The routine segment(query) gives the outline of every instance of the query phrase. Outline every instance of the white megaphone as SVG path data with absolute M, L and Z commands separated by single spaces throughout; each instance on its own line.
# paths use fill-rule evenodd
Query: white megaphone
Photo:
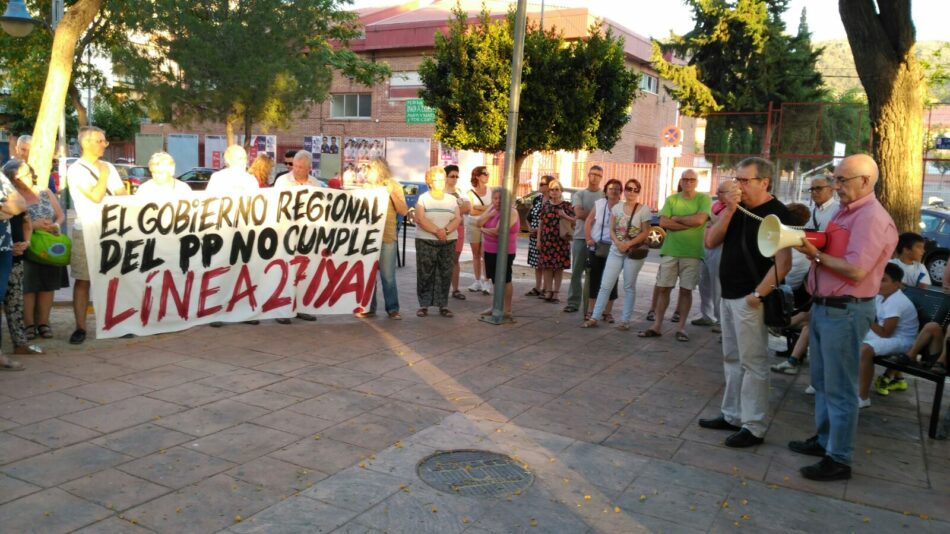
M 802 239 L 806 239 L 820 250 L 824 250 L 829 236 L 824 232 L 794 229 L 782 224 L 778 216 L 772 214 L 765 217 L 760 225 L 757 236 L 758 246 L 761 254 L 766 257 L 773 257 L 780 249 L 801 245 Z

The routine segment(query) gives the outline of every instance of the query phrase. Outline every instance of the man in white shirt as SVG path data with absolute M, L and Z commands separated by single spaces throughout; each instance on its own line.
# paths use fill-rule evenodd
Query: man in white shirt
M 82 219 L 98 217 L 100 210 L 99 205 L 106 196 L 113 195 L 119 196 L 128 194 L 121 178 L 113 165 L 100 159 L 109 143 L 106 139 L 104 131 L 97 127 L 82 127 L 78 137 L 82 152 L 81 158 L 69 168 L 66 178 L 76 214 L 72 235 L 73 247 L 70 264 L 70 272 L 75 279 L 73 295 L 73 305 L 76 328 L 68 340 L 72 344 L 82 344 L 86 338 L 86 314 L 89 301 L 90 281 L 89 270 L 85 251 L 82 224 Z M 89 236 L 95 240 L 99 236 Z
M 811 187 L 807 190 L 810 194 L 813 205 L 812 212 L 812 216 L 807 226 L 808 228 L 819 231 L 826 231 L 829 222 L 839 208 L 839 202 L 834 196 L 834 189 L 829 183 L 827 178 L 823 177 L 815 177 L 811 183 Z
M 243 193 L 252 192 L 260 188 L 257 179 L 247 171 L 248 156 L 244 148 L 239 145 L 231 145 L 225 150 L 224 157 L 226 168 L 215 172 L 210 178 L 206 189 L 208 193 L 217 194 L 223 194 L 235 192 Z
M 161 198 L 176 198 L 191 192 L 191 188 L 185 183 L 175 178 L 175 162 L 171 155 L 165 152 L 157 152 L 150 157 L 148 164 L 151 174 L 151 178 L 139 186 L 135 196 L 147 196 Z
M 297 187 L 311 186 L 314 187 L 324 187 L 319 181 L 310 175 L 310 171 L 312 166 L 312 155 L 309 151 L 303 150 L 299 150 L 294 154 L 290 172 L 283 174 L 276 179 L 273 187 L 278 190 L 291 189 Z M 304 313 L 299 313 L 295 316 L 299 319 L 307 321 L 316 321 L 316 316 Z M 279 318 L 275 321 L 280 324 L 291 324 L 291 318 Z
M 274 183 L 274 188 L 279 189 L 287 189 L 305 186 L 322 187 L 322 184 L 315 178 L 310 175 L 312 164 L 312 156 L 310 152 L 305 150 L 298 150 L 293 158 L 293 164 L 290 171 L 278 177 Z

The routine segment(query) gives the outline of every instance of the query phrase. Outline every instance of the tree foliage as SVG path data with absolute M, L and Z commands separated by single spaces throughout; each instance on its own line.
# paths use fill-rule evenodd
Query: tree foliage
M 141 120 L 143 116 L 143 110 L 137 101 L 110 93 L 97 96 L 94 100 L 92 108 L 93 123 L 100 128 L 104 129 L 108 138 L 120 140 L 132 140 L 139 131 Z
M 545 31 L 535 25 L 528 25 L 525 40 L 516 154 L 517 166 L 530 152 L 556 150 L 611 150 L 620 138 L 623 126 L 630 120 L 630 106 L 638 94 L 639 74 L 626 66 L 622 39 L 595 23 L 590 29 L 588 38 L 568 42 L 556 29 Z M 469 24 L 466 12 L 456 5 L 446 34 L 436 34 L 434 55 L 424 61 L 419 70 L 425 89 L 420 93 L 425 103 L 436 109 L 436 137 L 452 147 L 487 152 L 503 152 L 506 142 L 515 18 L 512 10 L 504 20 L 493 21 L 485 7 L 475 24 Z
M 151 38 L 141 46 L 128 47 L 119 53 L 121 72 L 136 91 L 151 98 L 150 109 L 176 124 L 218 119 L 227 125 L 229 136 L 237 124 L 249 140 L 254 124 L 267 128 L 287 125 L 309 102 L 321 102 L 327 97 L 334 69 L 361 83 L 370 85 L 388 76 L 389 66 L 364 60 L 345 47 L 333 46 L 361 35 L 355 14 L 341 9 L 349 0 L 213 0 L 197 3 L 168 0 L 153 0 L 137 22 L 136 29 Z
M 786 35 L 781 15 L 787 8 L 787 0 L 686 0 L 693 11 L 695 28 L 682 36 L 672 35 L 666 43 L 653 42 L 653 62 L 661 76 L 673 82 L 673 87 L 666 89 L 681 105 L 681 111 L 688 116 L 703 116 L 715 112 L 764 112 L 770 104 L 779 105 L 785 102 L 814 102 L 822 97 L 822 77 L 815 67 L 820 51 L 813 49 L 804 11 L 797 35 Z M 705 151 L 709 153 L 760 154 L 764 151 L 766 116 L 747 116 L 712 116 L 708 118 Z M 673 61 L 673 55 L 688 59 L 685 65 Z

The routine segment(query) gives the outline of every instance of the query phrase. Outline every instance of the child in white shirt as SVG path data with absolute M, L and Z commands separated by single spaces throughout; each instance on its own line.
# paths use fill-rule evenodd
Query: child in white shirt
M 932 281 L 926 268 L 921 262 L 925 251 L 925 240 L 921 235 L 913 232 L 907 232 L 900 235 L 896 249 L 896 257 L 889 261 L 902 269 L 903 273 L 902 281 L 905 286 L 925 288 L 931 285 Z
M 870 407 L 869 392 L 874 371 L 873 359 L 875 355 L 885 355 L 905 352 L 912 346 L 917 334 L 919 323 L 916 309 L 912 302 L 899 290 L 902 286 L 901 280 L 904 273 L 900 267 L 890 262 L 885 267 L 878 296 L 875 298 L 876 310 L 876 319 L 863 340 L 860 353 L 859 382 L 859 408 Z M 901 379 L 897 379 L 888 382 L 904 382 L 903 388 L 896 387 L 893 389 L 907 389 L 906 383 Z

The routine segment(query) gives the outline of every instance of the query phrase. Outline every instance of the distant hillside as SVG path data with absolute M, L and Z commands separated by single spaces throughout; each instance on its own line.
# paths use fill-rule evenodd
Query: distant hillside
M 824 51 L 818 62 L 818 66 L 824 78 L 825 84 L 835 95 L 840 95 L 849 89 L 854 88 L 863 91 L 861 84 L 856 72 L 850 47 L 846 39 L 836 39 L 838 40 L 818 41 L 813 42 L 815 47 L 824 47 Z M 929 58 L 943 43 L 939 41 L 923 41 L 918 43 L 918 57 Z M 931 95 L 939 101 L 950 101 L 950 84 L 945 84 L 944 87 L 930 87 Z M 950 63 L 950 57 L 943 57 L 941 61 L 945 63 Z

